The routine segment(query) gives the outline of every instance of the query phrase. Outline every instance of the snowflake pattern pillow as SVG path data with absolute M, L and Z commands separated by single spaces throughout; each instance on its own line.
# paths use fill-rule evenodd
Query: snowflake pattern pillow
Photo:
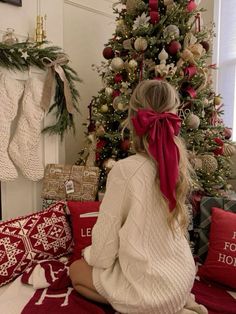
M 72 243 L 73 243 L 70 226 L 69 226 L 64 208 L 65 206 L 64 202 L 59 202 L 46 210 L 0 223 L 0 286 L 2 286 L 21 274 L 23 271 L 37 261 L 52 259 L 68 254 L 72 251 Z

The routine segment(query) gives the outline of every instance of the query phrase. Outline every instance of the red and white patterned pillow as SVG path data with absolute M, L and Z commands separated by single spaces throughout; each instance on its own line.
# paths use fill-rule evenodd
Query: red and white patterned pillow
M 35 262 L 47 259 L 51 259 L 65 255 L 72 251 L 73 241 L 70 228 L 64 208 L 65 208 L 65 203 L 59 202 L 46 210 L 0 223 L 0 286 L 2 286 L 21 274 L 24 270 L 30 266 Z

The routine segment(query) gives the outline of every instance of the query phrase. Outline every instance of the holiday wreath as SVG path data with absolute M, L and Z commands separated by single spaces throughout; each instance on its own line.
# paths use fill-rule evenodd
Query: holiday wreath
M 42 101 L 42 106 L 45 111 L 51 112 L 55 112 L 56 120 L 55 124 L 46 127 L 42 130 L 51 134 L 59 134 L 62 138 L 65 131 L 74 127 L 73 113 L 78 112 L 79 111 L 78 106 L 79 93 L 76 87 L 76 83 L 81 81 L 78 76 L 75 70 L 68 65 L 69 60 L 67 56 L 60 47 L 52 46 L 47 46 L 47 42 L 42 43 L 38 43 L 26 41 L 27 42 L 16 43 L 9 45 L 0 42 L 0 66 L 12 70 L 17 70 L 24 71 L 34 66 L 46 71 L 47 69 L 47 74 L 44 86 Z M 53 104 L 50 102 L 52 94 L 54 78 L 56 83 L 54 98 Z

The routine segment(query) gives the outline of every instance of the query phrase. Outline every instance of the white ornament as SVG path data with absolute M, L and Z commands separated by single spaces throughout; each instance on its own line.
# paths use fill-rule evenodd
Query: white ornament
M 141 52 L 145 51 L 147 49 L 148 45 L 147 40 L 144 38 L 140 37 L 136 39 L 134 43 L 134 47 L 136 51 Z
M 161 64 L 166 64 L 166 60 L 168 59 L 168 54 L 163 47 L 162 51 L 158 54 L 158 59 L 159 59 Z
M 177 38 L 179 37 L 180 33 L 179 28 L 175 25 L 171 25 L 173 24 L 169 25 L 164 29 L 163 34 L 164 38 L 178 39 Z
M 23 58 L 26 60 L 28 57 L 29 59 L 29 56 L 27 52 L 28 51 L 24 51 L 24 53 L 23 51 L 21 55 L 22 57 Z
M 131 60 L 130 60 L 128 64 L 130 69 L 136 69 L 138 65 L 137 61 L 133 59 Z
M 108 97 L 112 95 L 113 91 L 114 90 L 110 87 L 106 87 L 105 90 L 106 97 L 107 95 Z
M 111 63 L 111 68 L 115 71 L 121 71 L 124 67 L 124 62 L 120 57 L 117 57 L 113 58 L 113 59 Z

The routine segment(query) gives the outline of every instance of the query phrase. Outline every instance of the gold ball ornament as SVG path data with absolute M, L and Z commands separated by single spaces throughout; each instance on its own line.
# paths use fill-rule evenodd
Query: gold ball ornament
M 200 118 L 196 115 L 192 113 L 187 117 L 185 122 L 188 128 L 193 129 L 198 129 L 198 128 L 200 124 Z
M 120 57 L 116 57 L 112 59 L 111 66 L 112 69 L 117 72 L 122 70 L 124 67 L 124 62 Z
M 234 155 L 236 151 L 236 147 L 235 146 L 231 144 L 225 143 L 223 147 L 223 155 L 229 157 Z
M 211 173 L 210 174 L 215 172 L 218 168 L 218 163 L 215 157 L 211 155 L 203 155 L 201 156 L 202 164 L 202 168 L 203 172 L 207 173 Z
M 132 15 L 136 14 L 136 12 L 140 10 L 145 8 L 145 3 L 141 0 L 127 0 L 126 3 L 126 9 L 128 14 Z
M 108 97 L 112 96 L 113 92 L 113 89 L 110 87 L 106 87 L 105 90 L 105 95 Z
M 109 105 L 105 104 L 101 106 L 100 110 L 102 113 L 106 113 L 108 110 L 108 106 Z
M 219 106 L 221 104 L 222 100 L 220 96 L 215 96 L 214 99 L 214 104 L 215 106 Z
M 130 69 L 135 70 L 137 68 L 138 64 L 136 60 L 132 59 L 133 60 L 130 60 L 128 64 Z
M 141 52 L 142 52 L 146 50 L 148 46 L 148 43 L 146 39 L 142 37 L 140 37 L 136 39 L 134 43 L 134 47 L 136 51 Z

